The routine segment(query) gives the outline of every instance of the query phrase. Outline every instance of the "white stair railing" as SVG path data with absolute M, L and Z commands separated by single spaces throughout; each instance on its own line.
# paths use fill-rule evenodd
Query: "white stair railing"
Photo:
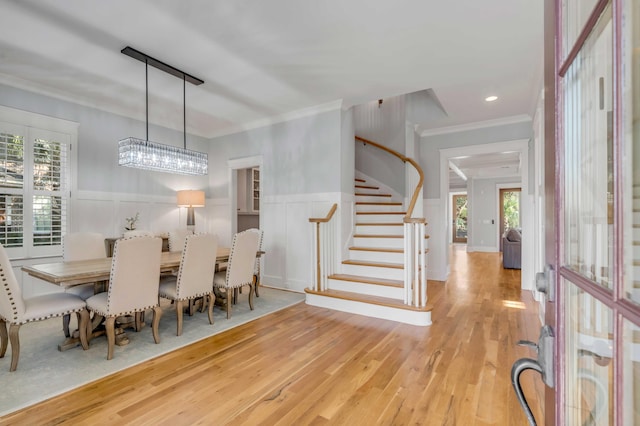
M 411 186 L 416 185 L 408 206 L 404 220 L 404 303 L 415 307 L 422 308 L 426 306 L 427 300 L 426 258 L 427 248 L 425 233 L 426 221 L 424 217 L 413 217 L 417 200 L 421 197 L 424 179 L 424 173 L 416 161 L 397 152 L 385 146 L 369 140 L 356 136 L 356 140 L 383 150 L 399 158 L 404 162 L 411 164 L 417 173 L 417 177 L 407 172 L 407 184 Z M 420 216 L 423 209 L 418 209 Z
M 323 291 L 328 289 L 328 277 L 334 273 L 336 269 L 336 228 L 335 221 L 331 220 L 337 208 L 337 204 L 333 204 L 327 216 L 323 218 L 309 218 L 309 222 L 315 224 L 315 237 L 314 252 L 316 261 L 314 270 L 315 282 L 315 291 Z

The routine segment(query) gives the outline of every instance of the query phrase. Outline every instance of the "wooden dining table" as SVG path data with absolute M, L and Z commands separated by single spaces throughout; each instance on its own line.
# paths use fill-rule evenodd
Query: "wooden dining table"
M 21 267 L 23 271 L 32 276 L 65 288 L 72 287 L 77 285 L 101 281 L 108 281 L 110 277 L 112 258 L 95 259 L 76 261 L 63 261 L 25 266 Z M 162 252 L 161 257 L 160 272 L 169 272 L 178 268 L 180 264 L 182 252 Z M 228 262 L 230 250 L 228 247 L 219 247 L 217 251 L 216 264 Z
M 109 282 L 111 269 L 112 258 L 105 258 L 75 261 L 63 261 L 39 264 L 21 267 L 23 271 L 32 276 L 62 287 L 67 288 L 82 284 L 100 282 Z M 160 273 L 176 271 L 181 262 L 182 252 L 161 252 Z M 230 248 L 226 247 L 218 247 L 215 265 L 229 261 Z M 76 336 L 67 339 L 57 346 L 62 351 L 77 346 L 79 341 Z M 116 343 L 122 345 L 129 343 L 122 331 Z M 101 318 L 94 318 L 94 331 L 98 328 Z M 94 337 L 103 333 L 101 332 L 94 332 Z M 256 256 L 260 256 L 263 252 L 258 252 Z

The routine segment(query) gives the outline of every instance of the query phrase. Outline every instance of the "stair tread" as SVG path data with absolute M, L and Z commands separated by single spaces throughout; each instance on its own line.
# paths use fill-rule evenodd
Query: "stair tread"
M 400 202 L 357 202 L 354 204 L 359 205 L 376 205 L 393 206 L 402 205 L 402 203 Z
M 366 182 L 366 180 L 358 178 L 355 178 L 355 181 L 360 182 Z
M 401 280 L 397 280 L 378 278 L 374 278 L 355 275 L 345 274 L 333 274 L 327 278 L 332 279 L 345 281 L 360 282 L 370 284 L 397 287 L 403 288 L 403 283 Z
M 373 247 L 352 246 L 348 248 L 350 250 L 367 251 L 378 252 L 399 253 L 403 253 L 404 251 L 403 249 L 397 248 L 374 247 Z
M 394 212 L 375 211 L 373 212 L 356 212 L 356 215 L 406 215 L 406 212 L 403 211 L 399 212 Z
M 366 234 L 354 234 L 354 238 L 404 238 L 404 235 L 378 235 L 370 234 L 372 235 Z M 424 239 L 429 239 L 430 235 L 426 234 Z
M 343 261 L 342 264 L 352 265 L 380 267 L 396 269 L 404 269 L 404 265 L 401 263 L 379 262 L 364 261 L 348 259 Z
M 371 222 L 358 222 L 357 221 L 356 226 L 403 226 L 402 222 L 390 222 L 385 223 Z
M 367 303 L 399 309 L 423 312 L 428 312 L 432 310 L 432 306 L 429 302 L 426 307 L 416 307 L 404 304 L 402 300 L 389 298 L 378 296 L 367 295 L 337 290 L 330 289 L 322 291 L 318 291 L 306 288 L 304 292 L 311 294 L 348 300 L 359 302 Z
M 355 188 L 366 189 L 370 189 L 379 190 L 380 188 L 376 186 L 360 185 L 356 184 L 355 187 Z
M 363 234 L 354 234 L 354 238 L 404 238 L 404 236 L 402 235 L 377 235 L 371 234 L 373 235 Z
M 390 194 L 371 193 L 370 193 L 355 193 L 355 196 L 377 197 L 387 197 L 389 198 L 393 196 Z

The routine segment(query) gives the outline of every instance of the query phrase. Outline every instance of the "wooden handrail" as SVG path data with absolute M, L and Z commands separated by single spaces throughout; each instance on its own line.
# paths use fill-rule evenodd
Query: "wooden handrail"
M 330 221 L 335 212 L 337 208 L 337 204 L 335 202 L 325 218 L 309 218 L 309 222 L 314 223 L 325 223 Z
M 404 222 L 407 223 L 411 221 L 411 218 L 420 190 L 423 186 L 424 178 L 424 174 L 420 166 L 411 158 L 407 157 L 392 149 L 380 144 L 355 135 L 355 139 L 366 144 L 370 144 L 395 156 L 404 162 L 408 162 L 415 168 L 419 175 L 419 180 L 407 209 L 407 213 L 404 218 Z

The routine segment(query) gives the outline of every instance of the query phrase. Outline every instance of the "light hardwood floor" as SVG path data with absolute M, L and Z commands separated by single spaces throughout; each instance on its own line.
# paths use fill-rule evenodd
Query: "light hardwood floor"
M 215 336 L 10 415 L 0 420 L 4 424 L 183 424 L 310 425 L 524 425 L 526 421 L 511 387 L 510 367 L 517 358 L 534 355 L 530 349 L 515 346 L 519 339 L 537 340 L 539 329 L 537 310 L 530 294 L 519 290 L 520 270 L 502 270 L 499 253 L 467 253 L 455 247 L 452 251 L 452 270 L 448 283 L 432 282 L 429 286 L 430 299 L 433 303 L 433 326 L 416 327 L 308 306 L 300 304 Z M 523 383 L 537 419 L 542 422 L 543 385 L 535 373 L 523 373 Z

